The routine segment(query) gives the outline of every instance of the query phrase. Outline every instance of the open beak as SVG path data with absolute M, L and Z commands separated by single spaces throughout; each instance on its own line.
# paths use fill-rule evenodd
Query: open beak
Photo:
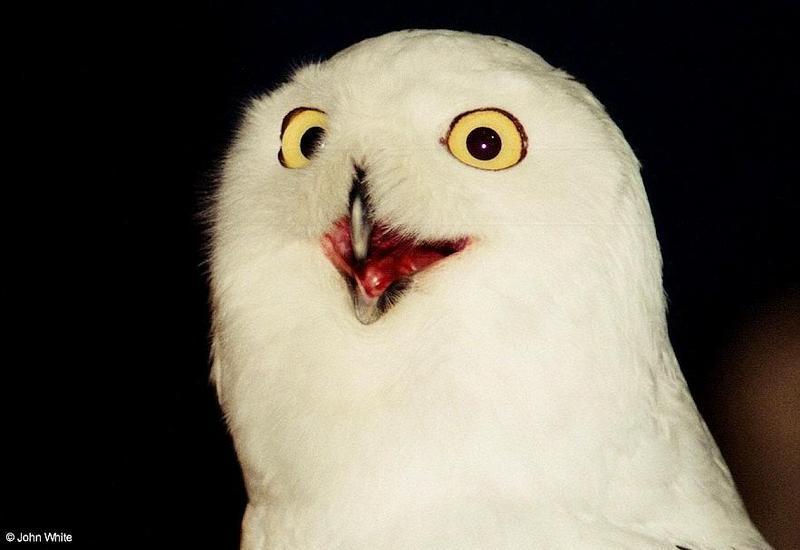
M 364 326 L 374 323 L 394 304 L 408 287 L 414 274 L 463 249 L 471 241 L 467 236 L 453 240 L 421 241 L 385 224 L 375 220 L 368 194 L 364 170 L 356 167 L 349 198 L 349 214 L 339 219 L 323 237 L 322 244 L 325 254 L 344 277 L 352 297 L 355 316 Z

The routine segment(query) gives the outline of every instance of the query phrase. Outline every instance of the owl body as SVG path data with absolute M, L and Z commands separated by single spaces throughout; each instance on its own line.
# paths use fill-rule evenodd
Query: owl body
M 658 244 L 635 157 L 616 126 L 585 87 L 523 47 L 498 38 L 445 31 L 398 32 L 359 43 L 323 63 L 302 68 L 280 89 L 253 102 L 226 159 L 213 217 L 212 268 L 214 379 L 243 470 L 249 501 L 243 524 L 242 548 L 690 548 L 768 548 L 747 517 L 725 465 L 688 392 L 667 336 Z M 512 166 L 489 170 L 463 163 L 449 143 L 460 115 L 486 109 L 515 123 L 524 149 Z M 433 253 L 430 268 L 407 267 L 391 292 L 372 296 L 369 275 L 381 239 L 366 237 L 366 257 L 359 259 L 356 221 L 363 206 L 368 234 L 384 227 L 412 264 Z M 297 108 L 325 113 L 324 136 L 302 167 L 294 168 L 286 140 Z M 341 245 L 333 228 L 342 219 L 352 227 Z M 461 243 L 443 253 L 441 243 Z

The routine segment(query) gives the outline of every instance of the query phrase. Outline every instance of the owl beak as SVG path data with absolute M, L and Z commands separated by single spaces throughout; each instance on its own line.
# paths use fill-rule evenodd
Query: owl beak
M 355 316 L 364 325 L 372 324 L 380 318 L 408 288 L 412 277 L 444 259 L 464 249 L 470 241 L 469 236 L 448 240 L 423 241 L 408 235 L 379 220 L 375 220 L 366 187 L 364 171 L 356 166 L 349 198 L 349 214 L 337 220 L 321 240 L 324 253 L 346 280 L 352 298 Z
M 357 262 L 362 262 L 367 258 L 369 251 L 369 244 L 372 231 L 373 225 L 364 183 L 364 171 L 357 166 L 350 194 L 350 238 L 354 257 Z
M 356 167 L 350 194 L 350 239 L 354 261 L 358 264 L 363 264 L 369 255 L 369 249 L 373 226 L 370 208 L 364 182 L 365 176 L 363 169 Z M 350 284 L 354 305 L 354 310 L 357 320 L 365 325 L 370 324 L 378 320 L 382 313 L 379 303 L 379 296 L 370 297 L 361 286 L 359 280 L 351 280 Z

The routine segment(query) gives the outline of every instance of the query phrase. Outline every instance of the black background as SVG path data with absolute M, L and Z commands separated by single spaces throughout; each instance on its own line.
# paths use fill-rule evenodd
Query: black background
M 360 39 L 403 28 L 446 28 L 501 35 L 526 45 L 588 85 L 614 118 L 639 156 L 662 247 L 672 342 L 701 410 L 709 414 L 719 355 L 736 340 L 740 326 L 797 290 L 797 85 L 796 10 L 790 2 L 702 7 L 685 4 L 654 10 L 633 2 L 595 3 L 532 2 L 523 9 L 510 4 L 401 4 L 366 7 L 304 3 L 232 5 L 200 1 L 189 5 L 33 6 L 6 13 L 5 56 L 7 137 L 4 187 L 5 357 L 2 380 L 2 472 L 0 530 L 62 530 L 72 533 L 78 547 L 236 547 L 244 497 L 238 465 L 209 384 L 207 296 L 198 210 L 210 189 L 213 172 L 246 99 L 277 84 L 296 63 L 323 58 Z

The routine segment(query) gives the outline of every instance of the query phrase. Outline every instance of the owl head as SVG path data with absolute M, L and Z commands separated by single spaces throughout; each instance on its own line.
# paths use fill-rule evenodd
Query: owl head
M 529 50 L 504 39 L 449 31 L 420 30 L 393 33 L 358 43 L 326 61 L 302 67 L 281 87 L 252 101 L 225 161 L 214 214 L 212 273 L 217 322 L 255 316 L 242 324 L 276 329 L 323 324 L 373 332 L 405 330 L 437 318 L 500 320 L 505 303 L 529 304 L 531 313 L 585 303 L 586 294 L 597 309 L 620 306 L 633 292 L 654 296 L 650 309 L 660 310 L 660 259 L 637 162 L 629 146 L 597 100 L 582 85 Z

